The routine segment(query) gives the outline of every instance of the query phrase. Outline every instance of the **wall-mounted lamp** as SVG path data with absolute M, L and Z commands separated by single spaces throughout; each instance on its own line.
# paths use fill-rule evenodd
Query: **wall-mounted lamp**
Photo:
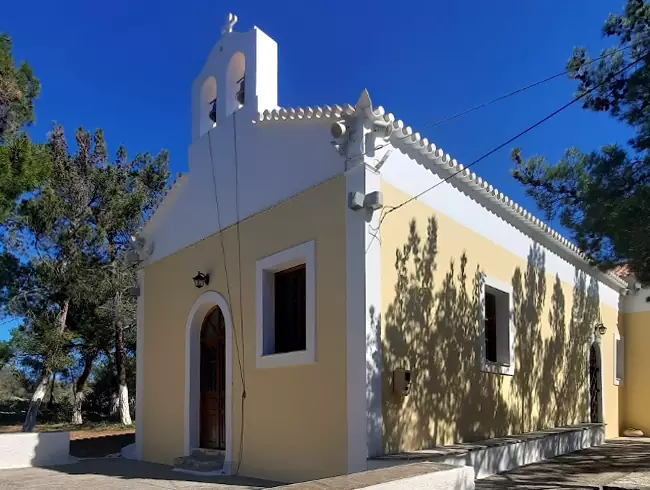
M 209 274 L 205 274 L 199 271 L 196 276 L 192 277 L 195 287 L 200 289 L 201 288 L 205 285 L 209 285 Z
M 607 330 L 607 328 L 604 324 L 600 323 L 598 324 L 597 324 L 594 330 L 594 331 L 597 335 L 604 336 Z

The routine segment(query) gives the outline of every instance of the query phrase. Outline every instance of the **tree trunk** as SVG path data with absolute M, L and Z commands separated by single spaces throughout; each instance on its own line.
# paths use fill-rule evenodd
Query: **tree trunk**
M 120 420 L 123 425 L 132 425 L 132 420 L 130 414 L 130 409 L 128 391 L 128 387 L 126 383 L 120 385 L 119 390 L 120 412 Z
M 118 417 L 120 405 L 119 390 L 119 385 L 115 384 L 114 390 L 111 396 L 111 400 L 110 415 L 113 417 Z
M 93 353 L 87 355 L 84 360 L 84 370 L 76 382 L 74 392 L 74 403 L 71 424 L 81 425 L 83 422 L 82 411 L 82 407 L 85 396 L 85 385 L 91 373 L 93 363 L 97 355 Z
M 32 432 L 35 426 L 39 410 L 42 402 L 46 394 L 48 382 L 52 373 L 48 365 L 48 361 L 46 357 L 43 361 L 43 370 L 41 377 L 35 391 L 32 396 L 24 423 L 22 429 L 23 432 Z M 62 304 L 58 320 L 58 330 L 60 334 L 65 330 L 69 306 L 69 299 L 65 299 Z
M 55 401 L 54 392 L 56 377 L 56 372 L 53 372 L 52 375 L 50 387 L 50 396 L 47 407 L 51 410 L 53 409 Z
M 42 402 L 45 397 L 48 383 L 50 379 L 50 374 L 49 370 L 45 369 L 41 376 L 41 378 L 31 398 L 27 414 L 22 428 L 22 432 L 32 432 L 36 424 L 37 416 Z
M 130 415 L 128 392 L 128 388 L 126 382 L 125 353 L 123 325 L 119 316 L 120 294 L 116 294 L 116 306 L 115 339 L 115 361 L 117 376 L 119 407 L 120 422 L 125 425 L 131 425 L 132 421 Z
M 63 333 L 65 329 L 66 326 L 67 316 L 69 309 L 69 299 L 65 299 L 63 303 L 61 311 L 59 315 L 58 323 L 58 327 L 59 333 Z

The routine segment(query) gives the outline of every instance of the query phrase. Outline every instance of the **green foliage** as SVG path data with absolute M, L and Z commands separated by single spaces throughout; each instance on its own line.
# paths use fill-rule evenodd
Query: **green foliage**
M 25 378 L 23 372 L 17 369 L 12 365 L 7 365 L 0 370 L 0 403 L 12 403 L 19 400 L 25 399 L 28 395 L 29 384 Z M 0 422 L 3 422 L 3 418 L 0 416 Z
M 46 179 L 49 171 L 49 153 L 45 145 L 33 144 L 25 134 L 21 133 L 7 138 L 6 144 L 0 147 L 0 223 L 4 222 L 8 217 L 14 205 L 15 201 L 25 193 L 36 188 L 42 182 Z
M 10 362 L 13 357 L 13 349 L 12 345 L 8 342 L 4 341 L 0 341 L 0 371 Z
M 110 163 L 101 129 L 92 134 L 80 128 L 75 134 L 77 151 L 70 155 L 63 129 L 56 125 L 50 134 L 47 149 L 51 165 L 46 181 L 18 204 L 8 225 L 8 250 L 0 258 L 8 263 L 5 291 L 5 313 L 24 318 L 24 326 L 14 331 L 11 343 L 22 366 L 38 377 L 54 372 L 75 372 L 83 381 L 75 388 L 83 393 L 85 380 L 80 374 L 86 361 L 93 362 L 100 352 L 110 353 L 115 346 L 117 371 L 124 378 L 125 349 L 135 336 L 135 298 L 128 294 L 136 282 L 135 265 L 127 262 L 124 257 L 134 235 L 162 194 L 167 183 L 168 154 L 164 151 L 155 157 L 141 153 L 130 161 L 124 149 L 119 147 L 114 161 Z M 17 262 L 17 253 L 24 259 Z
M 612 54 L 593 64 L 584 48 L 576 48 L 567 66 L 572 78 L 578 82 L 578 95 L 590 93 L 584 97 L 584 108 L 597 112 L 605 112 L 628 126 L 634 134 L 627 144 L 603 146 L 600 150 L 585 153 L 575 148 L 568 149 L 561 160 L 551 165 L 543 156 L 536 156 L 523 161 L 518 148 L 513 151 L 512 157 L 516 164 L 513 176 L 527 187 L 527 192 L 550 219 L 558 217 L 562 225 L 571 230 L 578 244 L 588 255 L 594 263 L 605 269 L 627 262 L 642 282 L 650 282 L 650 204 L 650 7 L 644 0 L 629 0 L 622 15 L 611 14 L 602 29 L 605 36 L 618 38 L 618 47 L 603 51 L 602 55 Z
M 102 357 L 96 364 L 93 370 L 91 385 L 91 390 L 87 398 L 87 407 L 91 412 L 105 414 L 110 413 L 116 381 L 115 364 L 112 357 Z M 136 373 L 135 355 L 126 356 L 125 365 L 126 380 L 130 396 L 130 403 L 134 405 Z
M 135 319 L 136 299 L 129 294 L 136 282 L 136 266 L 124 260 L 132 239 L 163 195 L 168 179 L 168 154 L 165 150 L 155 156 L 142 152 L 130 160 L 124 148 L 119 147 L 113 160 L 109 159 L 102 131 L 89 132 L 80 127 L 75 134 L 75 152 L 71 155 L 62 126 L 54 124 L 46 144 L 33 144 L 21 130 L 34 121 L 34 102 L 41 86 L 26 63 L 14 64 L 10 37 L 0 34 L 0 317 L 22 318 L 22 326 L 13 330 L 11 342 L 0 344 L 0 373 L 6 364 L 23 374 L 30 390 L 45 383 L 55 373 L 74 384 L 75 396 L 61 398 L 69 408 L 72 399 L 78 408 L 92 365 L 97 359 L 115 353 L 112 365 L 121 383 L 131 382 L 135 338 Z M 27 431 L 33 426 L 40 401 L 33 398 L 25 426 Z
M 27 63 L 22 62 L 16 69 L 12 55 L 12 43 L 10 37 L 5 34 L 0 34 L 0 142 L 18 131 L 21 127 L 32 123 L 35 119 L 33 107 L 33 103 L 40 91 L 40 84 Z
M 33 103 L 40 90 L 40 85 L 34 76 L 29 65 L 23 62 L 15 69 L 11 50 L 12 46 L 10 38 L 0 33 L 0 225 L 7 220 L 17 199 L 25 193 L 35 189 L 47 177 L 49 170 L 49 153 L 45 145 L 33 144 L 24 133 L 19 132 L 21 128 L 32 123 L 34 119 Z

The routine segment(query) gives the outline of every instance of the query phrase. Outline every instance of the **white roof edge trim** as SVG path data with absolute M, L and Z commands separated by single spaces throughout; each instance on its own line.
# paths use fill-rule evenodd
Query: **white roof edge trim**
M 373 119 L 382 119 L 393 126 L 393 131 L 390 137 L 390 144 L 408 154 L 418 163 L 442 178 L 449 178 L 448 182 L 485 207 L 487 203 L 492 205 L 490 210 L 497 209 L 500 217 L 511 224 L 516 223 L 530 236 L 565 258 L 572 260 L 578 259 L 581 264 L 594 271 L 597 277 L 610 287 L 619 290 L 628 288 L 627 283 L 613 273 L 600 271 L 592 266 L 584 252 L 568 239 L 484 180 L 458 162 L 449 155 L 398 119 L 391 113 L 386 112 L 383 107 L 379 106 L 372 110 Z M 345 105 L 281 108 L 260 112 L 257 119 L 251 122 L 262 126 L 275 123 L 319 121 L 329 122 L 355 113 L 355 106 Z

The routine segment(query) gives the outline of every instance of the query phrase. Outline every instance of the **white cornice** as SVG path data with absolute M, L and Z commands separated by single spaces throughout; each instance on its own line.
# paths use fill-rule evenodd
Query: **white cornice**
M 346 115 L 353 115 L 355 112 L 355 108 L 348 104 L 341 106 L 337 105 L 331 106 L 327 105 L 323 106 L 288 108 L 290 109 L 281 108 L 270 110 L 266 110 L 259 114 L 258 120 L 252 120 L 253 124 L 263 124 L 268 122 L 279 121 L 291 122 L 292 121 L 319 120 L 327 120 L 338 119 Z
M 582 265 L 594 270 L 584 252 L 568 239 L 477 175 L 469 170 L 431 142 L 379 106 L 372 110 L 372 114 L 363 114 L 376 120 L 381 119 L 392 126 L 393 130 L 389 140 L 391 145 L 407 154 L 418 163 L 443 179 L 448 178 L 450 184 L 522 231 L 571 262 L 579 261 Z M 343 105 L 287 108 L 280 108 L 260 113 L 257 120 L 252 120 L 253 124 L 264 126 L 268 124 L 310 121 L 316 122 L 321 121 L 327 122 L 356 114 L 355 107 L 347 104 Z M 628 284 L 614 273 L 597 271 L 597 276 L 607 285 L 617 290 L 627 289 Z

